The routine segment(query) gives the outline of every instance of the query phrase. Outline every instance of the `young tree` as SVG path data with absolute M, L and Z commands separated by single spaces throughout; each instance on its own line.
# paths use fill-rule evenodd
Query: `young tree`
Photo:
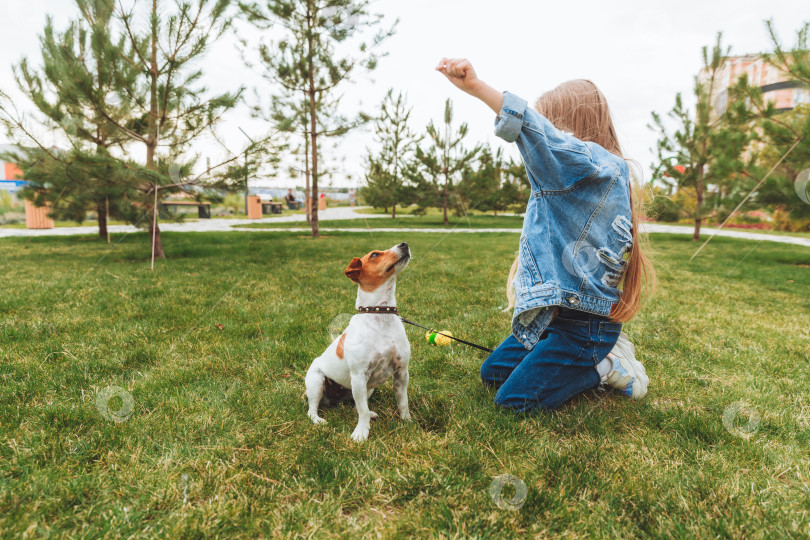
M 310 137 L 309 102 L 305 100 L 296 101 L 289 91 L 282 89 L 281 93 L 273 96 L 271 105 L 268 111 L 261 110 L 261 106 L 253 106 L 257 117 L 264 118 L 281 131 L 301 136 L 297 145 L 293 146 L 291 153 L 295 161 L 289 165 L 289 172 L 291 176 L 303 175 L 305 180 L 305 199 L 304 204 L 307 222 L 311 224 L 312 210 L 313 206 L 317 206 L 317 201 L 312 202 L 311 191 L 311 168 Z M 335 138 L 344 134 L 355 125 L 339 115 L 336 109 L 337 101 L 317 106 L 324 117 L 330 121 L 335 129 L 324 129 L 319 127 L 317 131 L 318 137 Z M 319 177 L 331 176 L 335 171 L 335 167 L 325 164 L 322 142 L 319 151 Z
M 746 168 L 741 156 L 748 143 L 746 132 L 735 131 L 737 127 L 730 124 L 723 107 L 716 107 L 715 100 L 721 70 L 729 51 L 722 48 L 722 36 L 719 32 L 711 51 L 703 46 L 702 53 L 704 67 L 694 82 L 694 93 L 696 100 L 696 109 L 694 113 L 685 106 L 680 92 L 676 96 L 675 105 L 668 115 L 677 125 L 675 132 L 671 134 L 661 116 L 657 112 L 652 112 L 653 122 L 649 127 L 660 135 L 657 144 L 658 166 L 653 165 L 656 176 L 663 174 L 679 179 L 679 187 L 687 186 L 694 189 L 694 240 L 699 240 L 701 225 L 706 211 L 704 205 L 705 189 L 708 184 L 721 184 L 727 181 L 731 173 Z M 684 170 L 676 170 L 679 165 Z
M 481 148 L 480 144 L 469 150 L 463 147 L 463 140 L 469 128 L 466 123 L 462 123 L 457 130 L 453 129 L 453 114 L 452 101 L 448 98 L 445 105 L 443 126 L 437 128 L 431 120 L 427 127 L 429 147 L 424 150 L 421 145 L 416 148 L 415 158 L 406 174 L 417 186 L 417 204 L 422 208 L 429 206 L 440 206 L 443 211 L 443 221 L 445 225 L 449 224 L 447 212 L 451 202 L 451 197 L 455 197 L 455 184 L 464 170 L 471 167 L 471 164 Z
M 129 57 L 135 58 L 138 68 L 145 76 L 132 81 L 122 81 L 122 92 L 131 97 L 138 107 L 145 129 L 139 130 L 116 122 L 116 127 L 133 141 L 145 146 L 145 167 L 151 171 L 170 168 L 169 162 L 177 161 L 195 139 L 218 122 L 224 113 L 235 107 L 244 89 L 208 97 L 206 88 L 198 83 L 203 72 L 196 66 L 212 45 L 231 25 L 232 17 L 229 11 L 231 0 L 174 0 L 173 10 L 155 0 L 134 4 L 129 10 L 120 2 L 116 15 L 123 26 Z M 142 205 L 152 213 L 160 191 L 165 193 L 176 191 L 200 180 L 199 176 L 190 181 L 182 179 L 175 169 L 167 175 L 145 175 L 139 188 L 143 195 Z M 157 218 L 149 220 L 148 230 L 153 241 L 153 258 L 165 257 Z M 167 150 L 166 164 L 161 166 L 158 154 L 159 145 Z M 149 20 L 148 28 L 142 33 L 138 32 L 140 20 Z M 232 170 L 239 175 L 231 183 L 242 183 L 244 175 Z M 236 154 L 231 161 L 238 159 Z
M 77 116 L 84 121 L 97 117 L 120 139 L 118 144 L 128 150 L 132 142 L 145 146 L 145 166 L 110 152 L 103 157 L 105 162 L 115 159 L 115 172 L 135 185 L 138 195 L 130 201 L 129 221 L 138 224 L 148 215 L 155 218 L 146 219 L 153 246 L 152 259 L 164 256 L 155 206 L 160 192 L 169 193 L 204 185 L 210 188 L 231 189 L 244 185 L 248 163 L 243 168 L 233 165 L 244 153 L 230 153 L 231 157 L 199 174 L 190 173 L 196 157 L 183 157 L 185 152 L 202 133 L 213 128 L 225 112 L 234 108 L 243 90 L 209 97 L 199 82 L 203 72 L 195 66 L 218 37 L 230 26 L 232 16 L 227 12 L 232 0 L 174 0 L 172 8 L 154 1 L 135 3 L 129 10 L 122 1 L 116 4 L 113 17 L 117 35 L 109 41 L 116 44 L 126 66 L 115 69 L 113 79 L 118 100 L 109 100 L 92 85 L 76 84 L 75 91 L 92 107 Z M 0 110 L 7 125 L 24 134 L 56 161 L 63 161 L 62 154 L 52 151 L 39 142 L 27 127 L 23 117 L 10 110 L 14 107 L 2 106 Z M 257 153 L 278 148 L 264 145 L 272 136 L 249 145 L 250 155 L 255 159 Z M 139 34 L 140 20 L 149 20 L 148 28 Z M 128 114 L 119 114 L 122 107 Z
M 798 185 L 799 174 L 810 166 L 810 103 L 800 104 L 790 111 L 782 112 L 776 109 L 773 102 L 765 102 L 759 88 L 748 85 L 746 79 L 739 83 L 739 90 L 750 105 L 750 109 L 762 128 L 763 140 L 767 145 L 763 151 L 760 167 L 769 168 L 778 164 L 778 173 L 761 188 L 761 200 L 786 210 L 795 218 L 810 218 L 810 207 L 807 203 L 807 185 Z M 772 21 L 767 21 L 766 25 L 774 51 L 763 55 L 766 61 L 789 75 L 791 79 L 803 86 L 806 92 L 810 92 L 810 46 L 807 41 L 810 34 L 810 23 L 806 23 L 799 28 L 795 45 L 787 51 L 775 33 Z
M 504 211 L 527 200 L 528 179 L 522 164 L 504 160 L 502 148 L 494 152 L 490 146 L 486 145 L 479 155 L 476 170 L 469 169 L 464 172 L 459 188 L 461 198 L 467 201 L 470 207 L 482 211 L 493 211 L 496 216 L 499 211 Z
M 384 212 L 388 213 L 388 208 L 393 206 L 396 200 L 395 189 L 391 175 L 386 171 L 382 169 L 379 163 L 372 161 L 367 162 L 366 181 L 366 185 L 360 189 L 359 195 L 362 197 L 364 203 L 376 208 L 383 208 Z
M 58 156 L 41 151 L 23 152 L 18 164 L 31 185 L 25 192 L 27 196 L 51 204 L 51 214 L 58 219 L 83 221 L 88 210 L 96 211 L 100 238 L 107 238 L 107 214 L 120 214 L 119 206 L 132 186 L 122 181 L 128 176 L 116 173 L 110 162 L 109 149 L 120 147 L 126 140 L 109 120 L 95 111 L 96 104 L 104 103 L 110 116 L 117 124 L 131 123 L 129 101 L 116 92 L 116 79 L 132 80 L 139 75 L 130 58 L 126 57 L 122 40 L 114 41 L 112 28 L 114 0 L 75 0 L 80 16 L 69 23 L 63 34 L 54 30 L 52 18 L 48 17 L 40 43 L 42 66 L 38 70 L 25 57 L 13 70 L 19 87 L 41 113 L 44 127 L 61 132 L 70 145 L 70 149 Z
M 49 215 L 55 219 L 76 221 L 80 223 L 86 219 L 87 210 L 96 211 L 99 227 L 99 238 L 109 241 L 107 216 L 127 219 L 133 212 L 132 203 L 135 199 L 136 179 L 126 169 L 121 167 L 117 159 L 110 156 L 106 149 L 101 148 L 94 152 L 74 148 L 67 151 L 37 148 L 27 148 L 0 157 L 6 160 L 13 159 L 23 173 L 23 177 L 28 183 L 20 194 L 37 206 L 50 205 Z
M 319 163 L 319 137 L 324 135 L 339 136 L 366 119 L 363 115 L 356 119 L 349 120 L 329 113 L 335 109 L 339 100 L 337 91 L 342 83 L 351 81 L 358 72 L 374 70 L 381 55 L 375 52 L 381 43 L 394 32 L 394 28 L 379 30 L 383 16 L 369 12 L 370 0 L 262 0 L 238 2 L 248 20 L 258 28 L 284 32 L 284 36 L 272 46 L 265 44 L 260 45 L 259 52 L 263 66 L 273 79 L 284 88 L 290 108 L 295 109 L 303 97 L 308 106 L 311 185 L 311 224 L 313 237 L 319 236 L 317 200 L 320 174 Z M 291 125 L 297 124 L 301 116 L 297 115 L 289 119 Z M 368 37 L 363 30 L 377 31 Z
M 368 166 L 367 181 L 370 188 L 364 196 L 369 203 L 376 207 L 392 207 L 392 218 L 396 218 L 396 207 L 398 202 L 402 203 L 408 200 L 408 192 L 403 172 L 405 165 L 411 158 L 415 148 L 423 138 L 412 131 L 408 123 L 412 109 L 408 108 L 401 92 L 395 97 L 391 88 L 383 99 L 380 109 L 380 114 L 375 120 L 375 139 L 380 147 L 379 153 L 375 154 L 368 150 L 367 158 Z
M 802 183 L 801 172 L 810 168 L 810 105 L 800 105 L 792 110 L 763 118 L 761 122 L 764 140 L 767 144 L 761 150 L 758 161 L 759 170 L 767 170 L 776 165 L 776 170 L 759 189 L 756 195 L 756 201 L 786 212 L 791 218 L 799 220 L 810 218 L 810 198 L 809 185 L 806 181 Z M 752 96 L 759 92 L 752 89 Z
M 713 155 L 719 156 L 712 168 L 723 197 L 717 206 L 728 215 L 749 205 L 757 208 L 767 205 L 780 210 L 787 210 L 793 218 L 810 217 L 810 209 L 801 196 L 797 197 L 796 180 L 800 172 L 810 161 L 810 105 L 799 105 L 787 112 L 778 109 L 773 101 L 765 99 L 759 86 L 748 84 L 747 76 L 743 75 L 728 91 L 728 105 L 720 116 L 725 128 L 709 137 Z M 808 24 L 800 28 L 796 45 L 789 52 L 783 48 L 776 36 L 771 21 L 767 21 L 767 27 L 775 52 L 761 54 L 763 59 L 798 83 L 810 88 L 810 53 L 807 42 Z M 744 159 L 735 157 L 742 147 Z

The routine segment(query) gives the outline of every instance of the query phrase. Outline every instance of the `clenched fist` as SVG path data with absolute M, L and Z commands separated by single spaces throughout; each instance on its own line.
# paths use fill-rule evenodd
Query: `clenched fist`
M 443 74 L 458 88 L 470 94 L 474 95 L 481 83 L 476 74 L 470 61 L 466 59 L 452 59 L 442 58 L 435 69 Z
M 469 94 L 481 100 L 493 110 L 498 115 L 503 102 L 503 97 L 502 93 L 496 90 L 478 78 L 470 62 L 466 59 L 452 59 L 442 58 L 435 69 L 447 77 L 456 87 Z

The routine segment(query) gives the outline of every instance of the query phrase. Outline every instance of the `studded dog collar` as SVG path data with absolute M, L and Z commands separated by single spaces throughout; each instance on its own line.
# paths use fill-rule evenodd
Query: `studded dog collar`
M 393 306 L 376 306 L 362 307 L 362 306 L 357 308 L 358 313 L 383 314 L 393 314 L 398 315 L 398 311 L 397 307 Z

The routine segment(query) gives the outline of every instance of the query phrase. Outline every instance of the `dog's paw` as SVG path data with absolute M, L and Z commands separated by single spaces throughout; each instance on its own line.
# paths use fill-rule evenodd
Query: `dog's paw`
M 412 418 L 409 411 L 407 410 L 405 411 L 400 413 L 400 416 L 402 420 L 407 421 L 412 421 Z
M 369 427 L 363 426 L 358 425 L 350 437 L 356 442 L 361 442 L 365 441 L 368 437 L 369 431 Z
M 377 418 L 378 417 L 377 413 L 373 411 L 369 411 L 369 415 L 371 420 L 373 420 Z
M 312 420 L 314 424 L 318 425 L 321 424 L 327 424 L 327 421 L 323 418 L 316 415 L 308 415 L 311 420 Z

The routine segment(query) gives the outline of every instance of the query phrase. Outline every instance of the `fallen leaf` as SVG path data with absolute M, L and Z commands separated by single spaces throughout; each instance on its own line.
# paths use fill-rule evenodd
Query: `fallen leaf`
M 223 324 L 216 324 L 216 327 L 221 330 L 222 328 L 223 330 Z

